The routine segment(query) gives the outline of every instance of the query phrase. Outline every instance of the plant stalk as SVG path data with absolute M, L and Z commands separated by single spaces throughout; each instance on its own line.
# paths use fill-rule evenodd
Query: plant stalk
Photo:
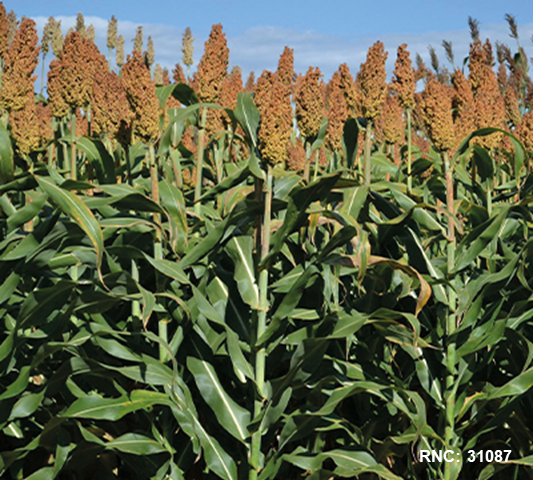
M 407 158 L 407 192 L 409 196 L 412 192 L 412 151 L 411 153 L 412 145 L 412 128 L 411 113 L 411 109 L 407 107 L 406 111 L 407 123 L 407 139 L 408 143 Z
M 372 126 L 372 122 L 373 121 L 369 120 L 366 128 L 365 143 L 365 150 L 364 155 L 365 153 L 364 174 L 364 181 L 365 185 L 370 185 L 371 181 L 371 161 L 370 159 L 372 142 L 371 144 Z
M 195 194 L 194 199 L 195 201 L 194 210 L 197 215 L 200 215 L 201 211 L 201 203 L 198 201 L 202 194 L 202 184 L 203 180 L 202 175 L 204 156 L 205 146 L 205 128 L 207 113 L 207 108 L 201 108 L 201 116 L 199 128 L 198 144 L 197 157 L 197 177 L 195 189 Z
M 261 227 L 260 248 L 260 261 L 264 260 L 268 254 L 270 242 L 271 214 L 271 210 L 273 179 L 272 167 L 268 164 L 267 171 L 266 192 L 264 202 L 264 210 L 263 221 Z M 265 268 L 259 272 L 259 308 L 254 338 L 254 343 L 257 343 L 266 330 L 268 306 L 268 269 Z M 262 347 L 255 352 L 255 382 L 261 399 L 254 402 L 254 418 L 260 415 L 263 403 L 266 396 L 265 389 L 266 349 Z M 257 480 L 260 466 L 259 464 L 261 445 L 261 431 L 258 430 L 252 434 L 251 444 L 249 480 Z

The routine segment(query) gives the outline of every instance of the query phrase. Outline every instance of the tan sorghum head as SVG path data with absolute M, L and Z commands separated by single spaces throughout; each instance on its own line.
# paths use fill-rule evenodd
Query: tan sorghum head
M 19 25 L 15 12 L 12 10 L 8 13 L 7 18 L 9 27 L 8 38 L 8 45 L 12 45 L 11 44 L 14 38 Z
M 156 94 L 155 85 L 152 80 L 150 73 L 145 64 L 140 51 L 134 50 L 131 56 L 129 56 L 122 70 L 121 82 L 126 93 L 133 115 L 132 132 L 134 136 L 147 143 L 153 142 L 157 139 L 159 132 L 159 118 L 160 114 L 158 98 Z
M 124 65 L 125 61 L 125 49 L 124 51 L 125 45 L 125 41 L 123 36 L 119 35 L 117 39 L 116 58 L 116 62 L 118 67 L 120 68 Z
M 433 77 L 430 77 L 426 84 L 425 89 L 420 98 L 420 113 L 428 135 L 434 147 L 439 151 L 447 151 L 453 148 L 455 140 L 452 113 L 452 96 L 451 87 L 443 84 Z
M 379 115 L 386 96 L 387 87 L 386 86 L 386 73 L 385 64 L 387 57 L 387 53 L 382 42 L 378 41 L 368 51 L 366 61 L 362 64 L 356 80 L 360 90 L 360 98 L 362 113 L 364 117 L 370 120 L 374 120 Z
M 76 20 L 75 29 L 81 36 L 85 38 L 86 30 L 84 17 L 82 13 L 78 13 L 77 16 Z
M 55 19 L 51 15 L 43 28 L 43 32 L 41 40 L 41 50 L 44 58 L 46 56 L 50 49 L 53 33 L 55 26 Z
M 94 43 L 95 41 L 95 30 L 94 25 L 90 24 L 86 31 L 85 38 L 90 41 Z
M 23 109 L 28 101 L 34 88 L 34 82 L 36 78 L 33 74 L 38 63 L 38 58 L 39 52 L 37 31 L 33 20 L 26 18 L 21 23 L 17 31 L 9 49 L 4 59 L 4 66 L 0 91 L 0 105 L 8 111 L 14 111 Z
M 51 42 L 52 50 L 55 56 L 58 57 L 61 52 L 63 47 L 64 39 L 61 29 L 61 21 L 55 21 L 54 26 L 52 32 Z
M 229 62 L 229 49 L 227 46 L 226 37 L 222 30 L 222 24 L 217 24 L 212 27 L 210 35 L 205 44 L 205 48 L 204 53 L 199 63 L 197 73 L 195 77 L 196 83 L 196 92 L 198 97 L 201 102 L 217 102 L 223 82 L 227 74 L 227 70 Z
M 136 34 L 133 40 L 133 50 L 135 51 L 142 52 L 143 46 L 143 28 L 142 26 L 138 26 L 136 32 Z
M 110 20 L 109 19 L 107 34 L 107 46 L 110 50 L 111 49 L 115 48 L 117 45 L 118 25 L 118 21 L 113 14 Z
M 193 44 L 194 40 L 191 30 L 188 26 L 185 30 L 182 40 L 182 58 L 183 64 L 189 67 L 194 63 L 193 58 L 194 49 Z
M 317 136 L 322 120 L 325 107 L 321 82 L 322 75 L 319 68 L 309 67 L 309 68 L 295 92 L 295 112 L 298 129 L 303 136 L 307 138 L 312 138 Z
M 145 63 L 150 71 L 155 61 L 155 50 L 152 38 L 153 37 L 149 36 L 147 42 L 147 49 L 144 53 L 144 55 Z
M 403 44 L 398 47 L 397 54 L 397 59 L 395 63 L 395 68 L 393 76 L 392 87 L 398 95 L 398 100 L 402 108 L 407 109 L 413 109 L 415 105 L 414 95 L 416 88 L 415 75 L 415 71 L 411 64 L 410 55 L 406 44 Z

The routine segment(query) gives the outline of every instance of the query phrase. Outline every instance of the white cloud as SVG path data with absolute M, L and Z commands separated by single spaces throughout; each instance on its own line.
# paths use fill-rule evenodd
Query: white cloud
M 451 69 L 446 60 L 441 45 L 443 40 L 451 41 L 454 49 L 456 64 L 461 65 L 468 52 L 470 37 L 467 30 L 429 32 L 422 34 L 387 34 L 379 36 L 339 36 L 323 34 L 312 30 L 303 31 L 270 26 L 253 27 L 236 36 L 227 36 L 230 49 L 230 64 L 241 66 L 245 76 L 252 70 L 259 75 L 263 69 L 274 70 L 285 45 L 294 49 L 295 70 L 304 73 L 309 66 L 319 66 L 327 81 L 339 65 L 347 62 L 353 75 L 357 72 L 361 63 L 365 60 L 368 48 L 377 40 L 381 40 L 389 53 L 387 64 L 387 69 L 390 75 L 394 67 L 397 46 L 406 42 L 413 59 L 417 51 L 429 63 L 428 45 L 433 45 L 437 51 L 441 64 Z M 143 24 L 144 42 L 145 47 L 148 36 L 152 36 L 156 53 L 156 62 L 171 70 L 176 62 L 181 62 L 181 42 L 185 27 L 181 28 L 165 25 Z M 490 38 L 493 44 L 497 41 L 507 43 L 515 50 L 514 40 L 509 38 L 507 23 L 492 25 L 484 25 L 481 31 L 481 39 Z M 103 54 L 107 52 L 106 42 L 108 19 L 86 16 L 85 21 L 86 25 L 94 24 L 96 35 L 96 42 Z M 124 36 L 127 54 L 132 48 L 132 42 L 138 25 L 132 22 L 122 21 L 118 18 L 118 33 Z M 530 39 L 533 33 L 533 23 L 519 26 L 519 32 L 527 52 L 531 56 Z M 206 38 L 196 38 L 193 71 L 202 54 Z M 62 28 L 64 33 L 75 24 L 76 18 L 72 17 L 56 17 L 62 22 Z M 34 17 L 40 34 L 48 18 L 43 17 Z

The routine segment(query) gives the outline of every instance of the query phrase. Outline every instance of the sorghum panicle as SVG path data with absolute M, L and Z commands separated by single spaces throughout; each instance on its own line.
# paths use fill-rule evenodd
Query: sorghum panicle
M 343 88 L 342 76 L 339 69 L 333 75 L 328 85 L 328 124 L 325 139 L 325 143 L 328 149 L 340 152 L 342 149 L 342 140 L 343 130 L 345 122 L 348 117 L 348 108 Z
M 227 46 L 226 37 L 222 30 L 222 24 L 217 24 L 212 27 L 210 35 L 205 44 L 205 48 L 204 53 L 199 63 L 197 74 L 195 75 L 196 87 L 196 92 L 201 102 L 214 103 L 218 101 L 220 91 L 224 80 L 227 75 L 227 70 L 229 62 L 229 49 Z
M 273 80 L 269 94 L 263 99 L 261 109 L 261 121 L 258 136 L 258 148 L 261 154 L 263 161 L 269 165 L 274 166 L 285 162 L 287 155 L 287 143 L 290 138 L 292 130 L 292 109 L 289 88 L 282 83 L 273 74 Z
M 39 47 L 37 46 L 38 38 L 34 20 L 26 18 L 21 23 L 17 31 L 9 49 L 4 59 L 4 67 L 0 92 L 0 105 L 8 111 L 14 111 L 23 109 L 34 90 L 34 82 L 36 78 L 33 74 L 38 63 Z
M 113 14 L 110 20 L 109 19 L 107 34 L 107 46 L 110 50 L 111 49 L 115 48 L 117 45 L 118 25 L 118 21 Z
M 134 50 L 131 56 L 129 56 L 122 70 L 121 82 L 126 93 L 133 115 L 132 132 L 134 136 L 147 143 L 154 142 L 159 134 L 159 102 L 150 73 L 146 66 L 139 50 Z
M 387 53 L 382 42 L 378 41 L 368 50 L 366 61 L 362 65 L 357 77 L 357 82 L 360 88 L 361 96 L 360 98 L 363 116 L 368 119 L 373 120 L 378 117 L 385 99 L 387 90 L 386 85 L 386 73 L 385 64 L 387 57 Z
M 452 113 L 452 96 L 451 87 L 443 84 L 433 77 L 431 77 L 426 84 L 425 89 L 420 99 L 421 115 L 428 135 L 434 147 L 440 151 L 447 151 L 453 148 L 455 140 Z
M 299 86 L 295 92 L 295 111 L 298 128 L 301 134 L 307 138 L 312 138 L 317 136 L 321 124 L 325 108 L 323 96 L 321 89 L 321 79 L 322 75 L 319 68 L 309 67 Z
M 394 73 L 393 74 L 392 87 L 398 95 L 398 101 L 402 108 L 407 109 L 413 109 L 415 105 L 414 95 L 416 88 L 415 75 L 415 71 L 411 63 L 410 54 L 407 48 L 407 44 L 403 44 L 398 47 Z

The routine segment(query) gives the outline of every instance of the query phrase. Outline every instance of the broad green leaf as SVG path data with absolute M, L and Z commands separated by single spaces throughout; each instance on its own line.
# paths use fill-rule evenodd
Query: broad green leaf
M 259 307 L 259 291 L 255 277 L 255 271 L 253 253 L 253 237 L 238 236 L 231 239 L 228 243 L 226 248 L 235 265 L 234 277 L 243 301 L 256 311 Z
M 72 403 L 62 417 L 99 419 L 106 420 L 115 421 L 132 412 L 142 409 L 149 408 L 156 404 L 163 405 L 172 405 L 171 401 L 165 394 L 141 390 L 134 390 L 129 396 L 124 395 L 118 398 L 104 398 L 96 394 L 91 394 L 79 399 Z
M 6 128 L 3 123 L 0 126 L 0 184 L 6 184 L 13 180 L 14 172 L 14 167 L 13 150 L 11 144 L 11 140 L 8 132 Z
M 127 433 L 111 441 L 106 444 L 107 448 L 108 448 L 135 455 L 149 455 L 166 452 L 168 451 L 153 439 L 141 434 L 133 433 Z
M 24 395 L 16 402 L 12 409 L 8 421 L 13 420 L 19 418 L 25 418 L 31 415 L 38 409 L 41 404 L 45 392 L 44 390 L 40 393 L 32 393 Z
M 193 357 L 187 357 L 187 365 L 192 374 L 200 392 L 205 401 L 211 408 L 215 414 L 220 424 L 234 437 L 243 442 L 248 436 L 247 428 L 250 421 L 250 413 L 245 409 L 236 403 L 226 392 L 223 387 L 213 366 L 203 360 L 199 360 Z
M 87 234 L 97 253 L 97 266 L 100 267 L 103 255 L 104 245 L 104 241 L 102 231 L 99 224 L 94 215 L 79 197 L 70 192 L 57 187 L 54 183 L 44 177 L 37 177 L 38 184 L 52 200 L 55 203 L 60 207 L 63 212 L 71 217 L 82 229 Z
M 240 92 L 237 97 L 237 104 L 234 113 L 235 117 L 247 135 L 251 142 L 251 145 L 255 148 L 257 145 L 257 131 L 259 127 L 260 117 L 259 112 L 253 101 L 251 93 Z

